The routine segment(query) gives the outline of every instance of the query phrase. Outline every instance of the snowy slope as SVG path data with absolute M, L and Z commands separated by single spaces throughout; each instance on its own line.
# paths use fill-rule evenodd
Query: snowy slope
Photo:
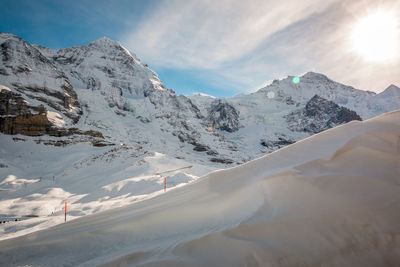
M 378 94 L 374 98 L 375 103 L 382 109 L 380 110 L 392 110 L 399 109 L 400 107 L 400 88 L 392 84 L 392 85 L 388 86 L 385 90 Z
M 393 86 L 381 94 L 362 91 L 334 82 L 322 74 L 308 73 L 302 76 L 299 84 L 294 84 L 291 77 L 278 81 L 252 94 L 223 99 L 219 99 L 199 94 L 189 97 L 178 95 L 172 90 L 165 88 L 155 72 L 119 43 L 103 37 L 85 46 L 54 50 L 30 44 L 11 34 L 0 33 L 0 127 L 3 120 L 11 118 L 10 129 L 15 121 L 26 117 L 26 112 L 37 112 L 43 105 L 46 110 L 44 128 L 50 124 L 58 129 L 50 136 L 40 131 L 31 131 L 38 136 L 5 135 L 0 133 L 0 222 L 22 218 L 21 222 L 0 224 L 0 240 L 48 227 L 61 222 L 63 202 L 68 197 L 74 210 L 80 210 L 70 215 L 77 217 L 128 204 L 161 192 L 163 179 L 155 172 L 189 166 L 193 168 L 166 174 L 169 187 L 190 182 L 209 171 L 238 165 L 312 135 L 315 131 L 302 131 L 309 128 L 323 130 L 348 121 L 343 119 L 331 125 L 331 117 L 338 118 L 337 114 L 327 114 L 333 110 L 340 112 L 345 107 L 353 110 L 364 119 L 374 115 L 400 108 L 397 87 Z M 304 117 L 304 110 L 316 94 L 329 106 L 341 106 L 333 109 L 325 109 L 321 106 L 323 120 L 312 117 Z M 40 216 L 34 218 L 25 215 Z M 319 127 L 308 127 L 315 124 Z
M 114 207 L 122 206 L 156 194 L 163 189 L 163 177 L 167 177 L 167 188 L 191 182 L 201 175 L 227 164 L 210 161 L 214 158 L 224 159 L 224 154 L 236 153 L 237 161 L 241 161 L 240 153 L 231 150 L 230 143 L 217 133 L 209 133 L 201 114 L 189 99 L 164 88 L 157 75 L 117 42 L 104 38 L 85 46 L 59 50 L 53 50 L 31 45 L 11 34 L 0 34 L 2 54 L 0 80 L 1 92 L 11 91 L 20 94 L 18 101 L 30 106 L 15 105 L 14 99 L 2 99 L 6 111 L 22 110 L 43 105 L 47 109 L 46 118 L 58 127 L 68 127 L 85 131 L 98 131 L 106 138 L 95 148 L 84 135 L 48 136 L 24 136 L 0 134 L 0 240 L 36 231 L 62 222 L 61 214 L 64 200 L 68 198 L 72 209 L 81 210 L 70 214 L 74 218 Z M 69 84 L 79 105 L 67 110 L 63 107 L 59 108 L 57 101 L 68 97 L 68 92 L 62 88 L 63 83 Z M 155 173 L 187 166 L 191 168 L 159 175 Z M 74 122 L 67 117 L 77 113 L 79 120 Z M 15 72 L 26 65 L 31 68 L 23 72 Z M 17 117 L 21 114 L 6 114 L 1 117 Z M 211 146 L 219 152 L 209 151 Z
M 0 135 L 0 174 L 2 178 L 0 182 L 0 222 L 8 221 L 0 224 L 0 240 L 29 233 L 55 225 L 63 222 L 63 204 L 67 199 L 70 212 L 69 219 L 75 218 L 115 207 L 120 207 L 162 192 L 164 185 L 164 176 L 167 180 L 167 188 L 178 186 L 191 182 L 203 175 L 215 169 L 215 167 L 190 162 L 168 155 L 149 151 L 141 146 L 126 145 L 95 147 L 87 143 L 78 143 L 66 146 L 50 146 L 47 142 L 59 140 L 55 137 L 42 139 L 40 145 L 24 136 L 16 136 Z M 189 166 L 190 168 L 159 174 L 161 172 Z
M 400 261 L 399 230 L 400 217 L 398 211 L 400 204 L 400 110 L 363 122 L 352 122 L 318 134 L 258 159 L 233 168 L 213 172 L 186 186 L 128 206 L 88 216 L 42 231 L 25 236 L 0 242 L 0 264 L 10 266 L 22 265 L 43 266 L 63 265 L 68 266 L 88 266 L 104 264 L 108 266 L 124 265 L 147 266 L 202 266 L 206 265 L 217 266 L 291 266 L 295 265 L 354 266 L 395 266 Z

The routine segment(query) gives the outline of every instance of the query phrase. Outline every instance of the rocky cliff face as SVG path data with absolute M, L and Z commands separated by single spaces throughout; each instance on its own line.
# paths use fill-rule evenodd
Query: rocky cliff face
M 3 85 L 0 91 L 0 132 L 7 134 L 20 134 L 32 136 L 39 136 L 44 134 L 49 130 L 52 125 L 46 116 L 46 112 L 45 108 L 42 104 L 38 107 L 29 105 L 27 101 L 23 98 L 21 94 L 13 92 Z
M 39 136 L 46 135 L 59 137 L 66 136 L 70 136 L 75 134 L 84 135 L 91 137 L 91 141 L 98 142 L 98 139 L 104 139 L 104 136 L 100 132 L 94 131 L 82 131 L 77 128 L 65 128 L 56 121 L 63 122 L 61 116 L 57 116 L 58 114 L 54 113 L 50 116 L 44 105 L 34 106 L 30 105 L 22 96 L 21 94 L 13 92 L 8 88 L 4 86 L 0 86 L 0 133 L 9 134 L 13 135 L 18 134 L 30 136 Z
M 77 95 L 70 82 L 63 72 L 59 70 L 53 65 L 51 61 L 44 56 L 34 47 L 16 36 L 9 34 L 0 34 L 0 83 L 8 87 L 13 91 L 18 92 L 28 101 L 37 102 L 60 112 L 76 124 L 82 113 Z
M 356 112 L 349 109 L 345 107 L 342 107 L 333 102 L 323 98 L 317 95 L 316 95 L 311 99 L 309 100 L 304 108 L 300 110 L 293 112 L 286 116 L 287 121 L 290 129 L 294 131 L 300 131 L 312 133 L 318 133 L 341 124 L 349 122 L 353 120 L 361 120 L 361 118 Z
M 239 118 L 239 111 L 236 110 L 235 107 L 225 101 L 218 99 L 211 103 L 211 107 L 208 115 L 207 120 L 211 125 L 213 127 L 222 131 L 233 132 L 237 131 L 240 127 Z
M 157 90 L 166 91 L 166 89 L 161 82 L 155 73 L 146 66 L 140 62 L 140 60 L 117 42 L 106 38 L 102 38 L 85 46 L 56 50 L 36 46 L 51 62 L 64 72 L 73 83 L 74 87 L 80 89 L 87 89 L 95 91 L 100 91 L 105 97 L 110 106 L 115 106 L 123 110 L 125 107 L 127 98 L 135 98 L 148 96 L 151 91 Z

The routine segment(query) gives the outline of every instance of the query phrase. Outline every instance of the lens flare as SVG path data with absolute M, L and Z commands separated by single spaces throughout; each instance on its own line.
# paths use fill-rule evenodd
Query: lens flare
M 269 91 L 267 94 L 268 99 L 271 99 L 275 97 L 275 93 L 273 91 Z
M 296 76 L 292 79 L 292 81 L 294 84 L 298 84 L 300 81 L 300 77 Z

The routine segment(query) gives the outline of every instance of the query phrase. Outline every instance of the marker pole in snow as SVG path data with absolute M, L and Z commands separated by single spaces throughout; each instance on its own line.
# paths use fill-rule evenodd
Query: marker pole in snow
M 65 221 L 66 223 L 67 211 L 67 203 L 65 200 Z
M 161 174 L 165 173 L 172 172 L 184 169 L 191 168 L 193 167 L 191 166 L 187 166 L 185 167 L 184 167 L 176 169 L 166 171 L 155 173 L 155 175 L 160 175 L 161 177 Z M 166 191 L 166 175 L 164 178 L 164 191 Z

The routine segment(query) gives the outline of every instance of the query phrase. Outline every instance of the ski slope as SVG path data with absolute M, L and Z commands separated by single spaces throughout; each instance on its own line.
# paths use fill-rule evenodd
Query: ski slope
M 42 231 L 0 242 L 0 265 L 5 266 L 97 266 L 234 266 L 394 266 L 400 263 L 400 162 L 400 110 L 362 122 L 353 122 L 331 129 L 298 142 L 263 157 L 233 168 L 212 172 L 187 185 L 127 206 L 98 213 L 73 220 Z

